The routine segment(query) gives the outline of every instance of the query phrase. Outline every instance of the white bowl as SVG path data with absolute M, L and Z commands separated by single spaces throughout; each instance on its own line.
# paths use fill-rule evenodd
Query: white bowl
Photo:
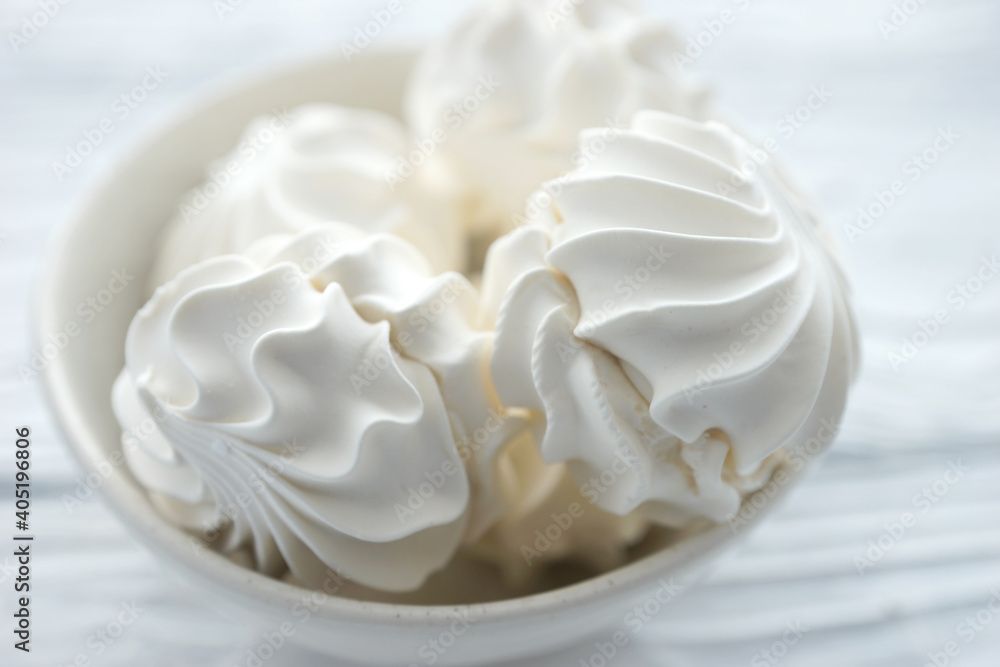
M 116 468 L 101 488 L 109 506 L 150 550 L 204 593 L 205 601 L 232 617 L 278 629 L 287 622 L 295 629 L 292 640 L 329 655 L 369 664 L 402 665 L 429 664 L 428 640 L 450 645 L 443 655 L 433 651 L 438 665 L 502 664 L 511 660 L 550 653 L 606 630 L 598 639 L 609 639 L 632 607 L 652 600 L 663 580 L 694 583 L 718 555 L 735 544 L 737 537 L 728 525 L 718 525 L 600 576 L 544 593 L 476 605 L 436 606 L 390 604 L 323 595 L 306 620 L 300 604 L 307 590 L 255 573 L 211 552 L 193 548 L 192 538 L 160 517 L 120 459 L 120 432 L 110 406 L 111 385 L 122 366 L 126 329 L 142 301 L 144 278 L 156 249 L 157 232 L 172 217 L 183 194 L 202 180 L 206 165 L 234 146 L 248 121 L 273 109 L 319 101 L 369 107 L 399 115 L 404 84 L 414 58 L 413 53 L 378 53 L 358 58 L 349 64 L 335 55 L 261 77 L 200 102 L 150 137 L 97 185 L 72 219 L 56 235 L 45 262 L 37 296 L 35 334 L 38 350 L 53 342 L 50 337 L 75 322 L 79 329 L 49 363 L 43 375 L 50 401 L 70 447 L 88 473 L 110 463 Z M 88 323 L 77 305 L 107 288 L 112 272 L 124 268 L 137 278 Z M 787 471 L 789 478 L 750 523 L 759 523 L 802 474 Z M 467 627 L 455 618 L 471 619 Z

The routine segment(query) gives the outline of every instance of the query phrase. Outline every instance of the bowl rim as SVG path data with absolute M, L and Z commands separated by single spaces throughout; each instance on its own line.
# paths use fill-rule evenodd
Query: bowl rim
M 440 625 L 453 623 L 456 613 L 475 611 L 477 625 L 533 614 L 548 614 L 573 603 L 594 602 L 640 589 L 666 578 L 678 577 L 698 566 L 698 560 L 736 542 L 772 513 L 811 465 L 798 470 L 782 465 L 789 478 L 738 532 L 721 523 L 620 567 L 585 580 L 545 592 L 488 602 L 446 605 L 422 605 L 355 600 L 327 593 L 311 613 L 325 619 L 366 623 Z M 178 107 L 164 115 L 83 187 L 84 192 L 65 219 L 55 225 L 43 252 L 34 292 L 31 339 L 40 350 L 47 332 L 55 330 L 61 320 L 57 297 L 64 281 L 61 258 L 74 249 L 69 245 L 74 233 L 86 228 L 96 203 L 115 196 L 115 176 L 138 160 L 179 126 L 196 120 L 201 113 L 235 95 L 270 85 L 292 74 L 331 65 L 339 60 L 333 52 L 310 56 L 203 84 L 184 97 Z M 131 535 L 172 565 L 233 594 L 286 611 L 316 589 L 302 587 L 244 567 L 209 549 L 198 551 L 189 544 L 195 538 L 162 518 L 142 491 L 121 474 L 111 474 L 97 490 L 111 510 L 128 528 Z M 108 450 L 88 425 L 86 412 L 74 399 L 65 355 L 57 355 L 40 375 L 43 391 L 65 444 L 84 471 L 90 471 L 99 460 L 95 456 Z M 415 48 L 397 48 L 362 54 L 358 58 L 415 58 Z

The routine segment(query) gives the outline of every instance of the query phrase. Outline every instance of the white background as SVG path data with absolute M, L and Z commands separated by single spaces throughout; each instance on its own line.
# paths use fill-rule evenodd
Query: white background
M 864 371 L 834 451 L 775 519 L 753 535 L 741 554 L 721 566 L 708 584 L 673 603 L 611 664 L 681 667 L 771 664 L 760 654 L 780 638 L 788 621 L 810 629 L 778 664 L 792 666 L 922 666 L 950 640 L 962 650 L 949 664 L 994 667 L 1000 662 L 1000 615 L 967 643 L 956 627 L 987 605 L 1000 583 L 1000 279 L 991 282 L 961 311 L 947 295 L 1000 250 L 997 204 L 1000 144 L 1000 4 L 989 0 L 931 0 L 886 40 L 877 26 L 893 12 L 890 0 L 739 0 L 648 2 L 649 10 L 673 20 L 683 36 L 697 35 L 702 23 L 730 7 L 737 17 L 690 68 L 718 87 L 717 99 L 759 140 L 778 138 L 781 159 L 824 208 L 842 243 L 855 288 L 864 338 Z M 245 665 L 246 648 L 260 643 L 259 630 L 235 626 L 188 602 L 187 592 L 163 577 L 151 555 L 136 545 L 96 498 L 70 514 L 59 499 L 79 482 L 36 382 L 23 382 L 15 370 L 30 354 L 28 319 L 39 262 L 49 231 L 64 220 L 90 184 L 129 147 L 187 101 L 235 77 L 337 48 L 383 1 L 247 0 L 221 18 L 210 0 L 73 0 L 17 53 L 6 36 L 39 7 L 34 1 L 6 0 L 0 5 L 0 443 L 0 545 L 10 531 L 13 428 L 29 423 L 34 432 L 35 491 L 34 632 L 31 656 L 12 651 L 10 556 L 0 550 L 0 665 L 68 665 L 81 654 L 96 666 Z M 170 76 L 70 176 L 58 181 L 51 164 L 110 112 L 113 101 L 141 81 L 148 66 L 161 66 Z M 474 1 L 413 0 L 379 38 L 377 47 L 416 43 L 441 32 Z M 951 320 L 910 362 L 894 370 L 886 356 L 940 308 Z M 907 191 L 866 233 L 851 243 L 843 230 L 897 178 L 906 181 Z M 860 575 L 854 559 L 907 511 L 919 519 L 880 561 Z M 834 97 L 790 139 L 782 138 L 775 123 L 806 101 L 812 86 L 826 86 Z M 144 610 L 124 635 L 100 656 L 87 639 L 133 600 Z M 931 145 L 939 129 L 951 127 L 961 138 L 914 183 L 904 172 L 905 162 Z M 924 513 L 912 500 L 958 461 L 971 470 Z M 274 667 L 330 664 L 288 647 L 266 663 Z M 570 667 L 595 651 L 592 644 L 543 663 Z

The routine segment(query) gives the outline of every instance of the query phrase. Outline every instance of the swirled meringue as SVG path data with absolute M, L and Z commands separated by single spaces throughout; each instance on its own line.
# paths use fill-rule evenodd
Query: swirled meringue
M 465 244 L 455 208 L 429 168 L 398 184 L 389 183 L 386 176 L 394 162 L 408 150 L 410 140 L 406 128 L 397 120 L 380 112 L 323 104 L 311 104 L 257 119 L 248 126 L 238 147 L 211 167 L 207 180 L 190 194 L 167 229 L 149 282 L 151 291 L 198 261 L 223 254 L 244 252 L 254 241 L 269 234 L 296 233 L 323 222 L 347 222 L 369 232 L 392 232 L 411 242 L 428 257 L 435 271 L 462 270 L 465 263 Z
M 452 271 L 434 276 L 427 262 L 413 247 L 389 235 L 375 235 L 323 262 L 308 272 L 316 286 L 339 285 L 362 318 L 371 322 L 387 322 L 390 326 L 390 341 L 397 354 L 421 363 L 435 374 L 451 423 L 458 454 L 465 464 L 472 490 L 466 540 L 475 541 L 508 509 L 498 486 L 498 460 L 507 443 L 528 427 L 523 418 L 506 411 L 495 391 L 489 368 L 494 331 L 479 327 L 480 293 L 465 277 Z M 247 253 L 265 265 L 286 261 L 308 267 L 310 258 L 325 233 L 322 225 L 295 238 L 275 237 L 260 242 Z M 381 391 L 377 357 L 374 371 L 369 364 L 358 369 L 350 378 L 358 392 L 377 394 Z M 424 470 L 425 482 L 440 478 L 438 467 Z M 411 496 L 407 508 L 419 512 L 420 501 Z
M 474 288 L 458 274 L 433 276 L 426 260 L 412 246 L 390 234 L 364 235 L 347 225 L 321 225 L 294 236 L 267 237 L 241 255 L 217 256 L 187 269 L 160 289 L 137 315 L 127 334 L 126 366 L 115 384 L 113 399 L 130 468 L 170 519 L 201 534 L 223 552 L 250 548 L 256 568 L 275 575 L 286 567 L 301 583 L 320 582 L 329 567 L 366 586 L 391 591 L 412 590 L 449 561 L 461 543 L 479 538 L 503 510 L 494 497 L 495 461 L 507 438 L 523 427 L 517 419 L 504 414 L 487 376 L 491 334 L 463 324 L 478 304 Z
M 416 137 L 432 137 L 437 130 L 448 136 L 436 151 L 463 183 L 467 219 L 480 231 L 509 230 L 511 216 L 523 210 L 525 198 L 541 183 L 571 169 L 583 157 L 576 150 L 579 131 L 594 126 L 623 124 L 640 108 L 655 108 L 702 119 L 707 102 L 704 91 L 681 82 L 673 58 L 679 44 L 671 31 L 634 11 L 625 0 L 589 0 L 583 4 L 549 0 L 500 0 L 482 4 L 443 39 L 426 48 L 411 78 L 407 94 L 407 116 Z
M 546 424 L 540 452 L 549 463 L 565 462 L 582 485 L 600 489 L 595 502 L 619 516 L 635 510 L 664 525 L 680 528 L 701 517 L 720 522 L 738 510 L 742 494 L 762 484 L 784 451 L 820 434 L 828 442 L 842 413 L 859 352 L 846 284 L 825 234 L 806 207 L 750 144 L 718 122 L 700 123 L 662 112 L 643 111 L 584 168 L 546 187 L 550 203 L 535 220 L 496 242 L 487 258 L 483 289 L 486 324 L 496 320 L 496 340 L 492 363 L 497 389 L 505 405 L 533 411 Z

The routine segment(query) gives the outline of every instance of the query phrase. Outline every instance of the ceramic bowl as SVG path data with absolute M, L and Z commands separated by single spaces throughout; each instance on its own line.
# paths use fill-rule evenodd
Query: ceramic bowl
M 174 214 L 184 193 L 202 181 L 208 164 L 235 146 L 245 125 L 255 116 L 309 102 L 332 102 L 381 110 L 399 116 L 405 81 L 415 57 L 411 52 L 367 54 L 348 63 L 334 55 L 264 75 L 203 98 L 154 133 L 100 180 L 73 216 L 55 235 L 41 274 L 35 320 L 36 346 L 51 357 L 43 374 L 45 388 L 69 446 L 86 472 L 114 467 L 101 488 L 108 504 L 141 542 L 202 594 L 206 602 L 229 616 L 277 631 L 292 629 L 290 640 L 330 656 L 372 665 L 455 665 L 504 664 L 516 659 L 549 654 L 572 644 L 630 631 L 622 621 L 636 603 L 653 609 L 675 595 L 663 585 L 695 582 L 718 556 L 736 543 L 738 536 L 726 525 L 712 527 L 672 545 L 650 550 L 617 570 L 546 592 L 479 604 L 440 606 L 363 601 L 345 597 L 334 582 L 327 592 L 312 592 L 257 573 L 197 546 L 192 537 L 162 519 L 122 462 L 119 428 L 110 408 L 111 384 L 123 365 L 123 344 L 128 325 L 143 301 L 145 276 L 156 250 L 158 232 Z M 777 504 L 775 496 L 750 522 L 759 523 Z M 775 490 L 782 497 L 798 476 L 789 471 L 789 481 Z M 135 276 L 124 289 L 113 273 Z M 101 310 L 81 308 L 88 298 L 95 299 Z

